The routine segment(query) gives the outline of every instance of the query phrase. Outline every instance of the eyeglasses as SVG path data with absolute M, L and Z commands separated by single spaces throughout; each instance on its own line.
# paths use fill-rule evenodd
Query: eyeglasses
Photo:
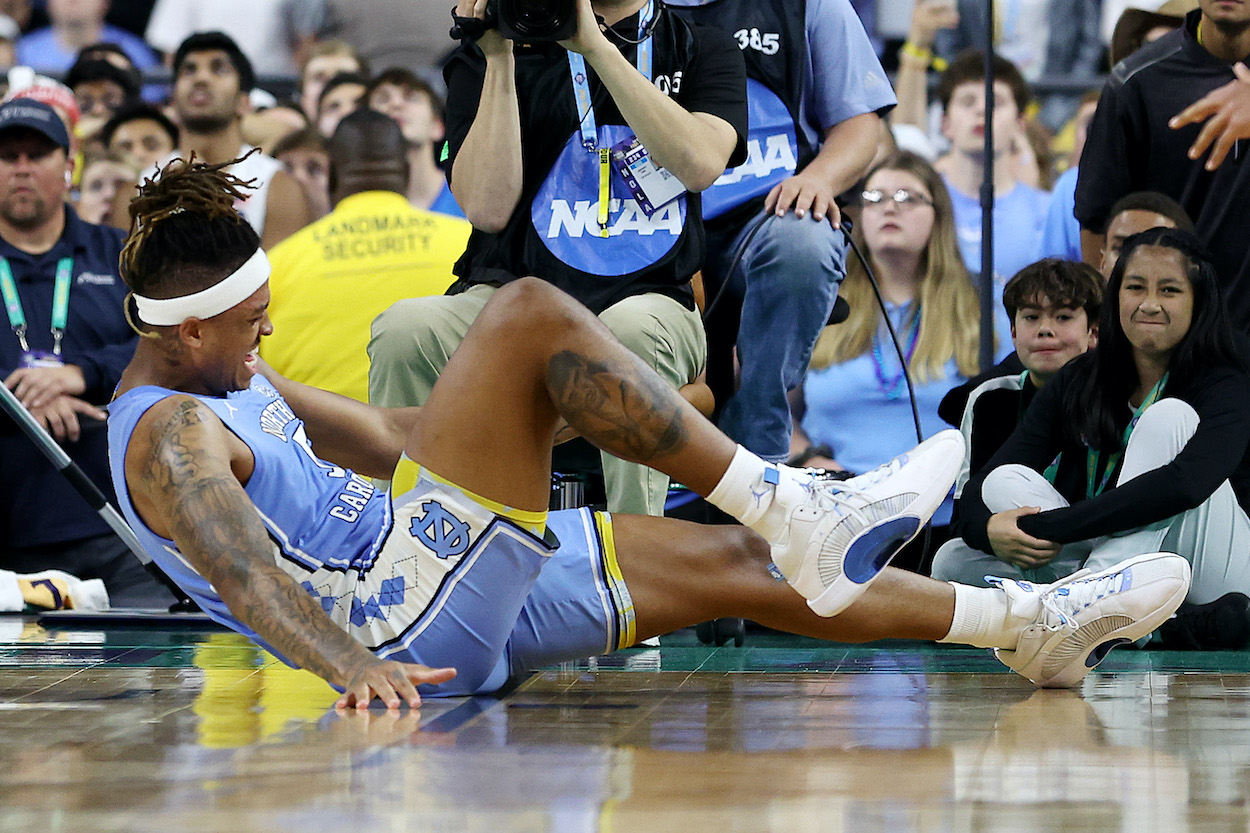
M 881 206 L 886 199 L 891 200 L 899 208 L 917 205 L 935 205 L 931 199 L 921 194 L 904 189 L 900 189 L 889 195 L 878 189 L 863 191 L 861 195 L 863 201 L 866 205 Z

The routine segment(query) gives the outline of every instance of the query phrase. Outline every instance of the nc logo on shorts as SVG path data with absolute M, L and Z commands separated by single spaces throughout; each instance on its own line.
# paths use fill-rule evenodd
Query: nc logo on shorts
M 574 132 L 570 137 L 531 204 L 531 222 L 538 237 L 550 252 L 563 263 L 591 275 L 622 276 L 650 267 L 666 256 L 678 243 L 687 220 L 687 197 L 683 195 L 664 205 L 648 216 L 633 197 L 613 163 L 611 172 L 607 237 L 600 237 L 598 220 L 600 165 L 598 155 L 587 151 L 582 145 L 580 133 Z M 598 128 L 598 147 L 610 147 L 634 135 L 631 129 L 623 126 L 605 125 Z
M 470 546 L 470 526 L 453 515 L 440 503 L 434 500 L 427 500 L 419 506 L 423 514 L 413 516 L 410 526 L 410 533 L 438 557 L 444 560 L 464 554 Z

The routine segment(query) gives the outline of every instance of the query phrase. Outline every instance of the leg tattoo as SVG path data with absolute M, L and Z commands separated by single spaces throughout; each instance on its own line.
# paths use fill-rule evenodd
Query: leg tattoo
M 688 440 L 688 428 L 683 411 L 684 401 L 678 393 L 638 361 L 622 365 L 611 365 L 568 350 L 555 354 L 548 364 L 548 386 L 556 409 L 578 432 L 601 448 L 617 456 L 644 463 L 680 450 Z

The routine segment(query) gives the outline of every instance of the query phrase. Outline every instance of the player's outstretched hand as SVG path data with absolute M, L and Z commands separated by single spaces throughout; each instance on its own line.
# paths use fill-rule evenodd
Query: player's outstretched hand
M 1233 67 L 1236 79 L 1212 91 L 1173 117 L 1168 123 L 1170 128 L 1177 129 L 1192 124 L 1206 122 L 1188 152 L 1189 159 L 1197 159 L 1210 148 L 1211 152 L 1204 167 L 1210 172 L 1220 165 L 1238 140 L 1250 138 L 1250 70 L 1244 63 L 1238 62 Z
M 420 697 L 415 686 L 422 684 L 439 684 L 447 682 L 456 676 L 455 668 L 441 668 L 433 669 L 422 665 L 380 660 L 376 660 L 356 671 L 344 687 L 344 692 L 335 705 L 336 709 L 346 709 L 354 707 L 358 710 L 366 710 L 375 697 L 379 699 L 390 709 L 399 709 L 404 701 L 413 709 L 420 706 Z

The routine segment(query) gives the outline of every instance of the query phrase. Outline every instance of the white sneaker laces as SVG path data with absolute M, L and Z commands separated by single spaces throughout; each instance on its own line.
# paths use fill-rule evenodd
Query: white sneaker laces
M 872 499 L 863 489 L 847 485 L 848 482 L 824 477 L 821 469 L 805 469 L 809 479 L 799 482 L 808 493 L 807 503 L 823 513 L 840 509 L 850 514 L 863 523 L 868 524 L 871 520 L 860 510 L 871 503 Z M 857 506 L 847 498 L 859 498 L 859 506 Z
M 1077 624 L 1074 617 L 1094 603 L 1119 591 L 1122 572 L 1115 572 L 1096 579 L 1080 579 L 1051 588 L 1041 595 L 1041 601 L 1043 608 L 1056 616 L 1062 625 Z

